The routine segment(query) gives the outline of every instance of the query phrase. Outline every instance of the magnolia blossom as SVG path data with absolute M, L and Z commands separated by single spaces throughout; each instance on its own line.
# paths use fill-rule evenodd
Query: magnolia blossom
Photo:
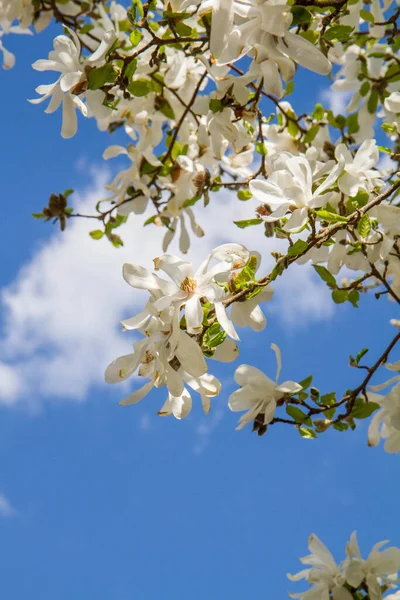
M 305 600 L 329 600 L 331 593 L 333 600 L 354 600 L 352 595 L 345 586 L 346 580 L 342 570 L 336 563 L 331 553 L 327 548 L 315 534 L 311 534 L 309 538 L 308 545 L 311 554 L 299 559 L 303 564 L 310 565 L 311 568 L 305 569 L 294 575 L 287 575 L 291 581 L 298 581 L 305 578 L 312 586 L 308 591 L 301 593 L 291 593 L 289 597 Z
M 238 367 L 234 374 L 235 382 L 241 387 L 230 395 L 228 406 L 234 412 L 240 412 L 247 411 L 239 420 L 239 424 L 237 429 L 241 429 L 251 422 L 257 417 L 261 416 L 264 425 L 268 425 L 273 420 L 278 403 L 284 399 L 285 395 L 294 394 L 302 390 L 301 385 L 292 381 L 286 381 L 281 384 L 278 383 L 281 367 L 281 355 L 280 350 L 277 345 L 272 344 L 271 347 L 275 353 L 277 362 L 277 369 L 275 383 L 270 379 L 260 370 L 252 366 L 244 364 Z
M 37 86 L 36 91 L 42 98 L 30 100 L 31 104 L 38 104 L 50 98 L 49 104 L 45 112 L 50 113 L 55 112 L 62 104 L 62 126 L 61 135 L 65 138 L 71 138 L 77 133 L 77 121 L 76 110 L 80 110 L 84 116 L 88 116 L 89 111 L 97 113 L 100 118 L 109 112 L 108 108 L 103 106 L 104 93 L 100 90 L 87 90 L 86 95 L 87 105 L 81 99 L 80 94 L 86 90 L 86 80 L 85 65 L 94 66 L 103 59 L 114 40 L 114 32 L 106 32 L 98 48 L 85 62 L 81 62 L 81 45 L 78 37 L 73 30 L 68 29 L 72 39 L 64 35 L 57 36 L 54 41 L 54 50 L 50 52 L 48 59 L 37 60 L 32 66 L 36 71 L 55 71 L 61 74 L 53 84 Z
M 264 2 L 257 0 L 220 1 L 212 2 L 205 2 L 203 10 L 212 3 L 212 19 L 210 48 L 213 55 L 221 65 L 234 62 L 246 55 L 253 56 L 254 60 L 249 72 L 263 77 L 264 89 L 280 97 L 282 96 L 282 88 L 280 74 L 286 82 L 294 75 L 295 69 L 293 61 L 320 74 L 328 74 L 331 69 L 331 63 L 312 43 L 289 30 L 292 20 L 290 8 L 285 1 L 275 0 Z
M 382 186 L 383 182 L 379 179 L 380 173 L 372 168 L 376 165 L 379 159 L 379 152 L 375 140 L 367 140 L 363 142 L 353 158 L 352 154 L 344 144 L 339 144 L 335 151 L 335 156 L 339 164 L 342 164 L 342 168 L 343 172 L 338 181 L 338 188 L 345 194 L 349 196 L 356 196 L 360 189 L 369 192 L 376 186 Z
M 375 446 L 379 444 L 380 438 L 385 439 L 384 450 L 389 453 L 396 453 L 400 452 L 400 383 L 397 383 L 389 393 L 385 396 L 372 393 L 367 394 L 370 400 L 379 404 L 382 408 L 376 412 L 370 423 L 368 434 L 368 445 Z M 388 385 L 393 381 L 399 378 L 397 375 L 395 378 L 386 383 L 381 386 L 374 386 L 373 389 L 378 390 Z
M 194 340 L 180 329 L 178 320 L 172 311 L 164 311 L 158 316 L 151 315 L 152 307 L 148 305 L 148 310 L 132 318 L 122 322 L 124 329 L 129 330 L 138 330 L 147 337 L 134 344 L 133 353 L 119 357 L 108 366 L 105 373 L 105 379 L 107 383 L 118 383 L 128 378 L 137 371 L 139 376 L 149 378 L 149 382 L 120 402 L 122 406 L 136 403 L 142 399 L 155 387 L 167 386 L 170 397 L 179 398 L 183 395 L 187 398 L 184 383 L 191 385 L 192 379 L 202 391 L 204 396 L 208 394 L 201 387 L 201 377 L 207 372 L 207 366 L 200 348 Z M 180 416 L 185 416 L 182 406 Z M 178 409 L 174 409 L 173 414 L 178 415 Z M 207 397 L 217 394 L 209 393 Z M 185 412 L 188 413 L 186 402 Z
M 285 231 L 293 232 L 302 228 L 308 220 L 308 208 L 317 208 L 325 205 L 329 199 L 329 195 L 324 193 L 335 184 L 343 169 L 343 161 L 338 162 L 334 167 L 332 162 L 326 164 L 325 170 L 333 166 L 329 174 L 321 184 L 313 191 L 313 174 L 309 162 L 305 156 L 293 156 L 286 152 L 283 158 L 281 154 L 274 163 L 278 168 L 272 172 L 267 181 L 256 179 L 250 182 L 250 190 L 257 200 L 269 206 L 272 211 L 269 215 L 261 215 L 262 219 L 268 222 L 273 222 L 283 218 L 289 211 L 293 211 L 284 226 Z M 319 173 L 319 178 L 326 173 Z
M 385 585 L 390 589 L 397 580 L 397 572 L 400 568 L 400 548 L 391 547 L 381 551 L 380 550 L 388 541 L 380 542 L 373 547 L 367 559 L 362 559 L 356 537 L 356 532 L 353 532 L 346 546 L 346 558 L 341 564 L 337 565 L 332 555 L 323 543 L 313 533 L 309 539 L 310 555 L 300 559 L 302 563 L 312 566 L 294 575 L 288 575 L 289 579 L 296 581 L 305 579 L 313 586 L 308 590 L 302 593 L 290 594 L 291 597 L 306 600 L 327 600 L 331 597 L 335 600 L 352 600 L 354 596 L 349 590 L 349 586 L 356 591 L 362 586 L 367 586 L 369 600 L 382 600 L 381 586 Z
M 386 583 L 390 585 L 394 579 L 397 579 L 397 573 L 400 568 L 400 549 L 395 547 L 390 547 L 380 551 L 381 548 L 389 542 L 383 541 L 376 544 L 372 549 L 367 559 L 362 559 L 356 537 L 356 533 L 354 531 L 346 548 L 348 559 L 345 564 L 345 577 L 348 584 L 357 589 L 364 580 L 368 588 L 368 595 L 371 600 L 382 600 L 381 585 Z

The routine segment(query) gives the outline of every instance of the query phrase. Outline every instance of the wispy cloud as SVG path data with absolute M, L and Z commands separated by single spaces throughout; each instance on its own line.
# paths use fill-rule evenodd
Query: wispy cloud
M 345 112 L 345 108 L 349 102 L 352 95 L 352 92 L 338 92 L 330 88 L 326 88 L 320 92 L 320 100 L 331 110 L 336 114 L 342 114 Z
M 10 518 L 16 515 L 16 511 L 7 498 L 4 494 L 0 492 L 0 518 Z
M 119 321 L 136 313 L 143 304 L 146 294 L 128 287 L 122 279 L 121 272 L 123 262 L 135 262 L 151 268 L 153 258 L 160 254 L 163 230 L 153 227 L 142 228 L 145 217 L 132 217 L 120 230 L 126 246 L 116 251 L 106 240 L 93 241 L 87 233 L 93 228 L 93 220 L 71 219 L 65 232 L 54 232 L 49 239 L 21 269 L 12 284 L 0 291 L 0 307 L 3 314 L 2 333 L 0 337 L 0 403 L 11 406 L 21 402 L 40 406 L 41 399 L 83 401 L 93 385 L 103 385 L 104 367 L 116 356 L 131 351 L 132 336 L 120 332 Z M 237 220 L 254 217 L 254 201 L 238 202 L 234 196 L 220 191 L 205 210 L 196 210 L 199 222 L 206 232 L 205 238 L 194 240 L 188 258 L 197 264 L 215 245 L 234 240 L 261 252 L 264 257 L 260 273 L 268 272 L 274 263 L 269 253 L 281 242 L 265 238 L 261 227 L 240 230 L 232 222 L 232 209 Z M 291 270 L 291 275 L 278 281 L 282 294 L 269 309 L 280 320 L 292 326 L 300 314 L 302 323 L 327 317 L 326 290 L 308 267 Z M 108 178 L 108 173 L 93 173 L 93 184 L 73 201 L 76 208 L 83 213 L 91 210 L 98 199 L 104 196 L 104 186 Z M 171 253 L 180 253 L 175 244 L 171 249 Z
M 206 422 L 199 424 L 196 428 L 196 442 L 193 448 L 193 453 L 198 455 L 204 452 L 210 442 L 211 437 L 226 413 L 226 408 L 218 407 L 210 413 L 208 417 Z

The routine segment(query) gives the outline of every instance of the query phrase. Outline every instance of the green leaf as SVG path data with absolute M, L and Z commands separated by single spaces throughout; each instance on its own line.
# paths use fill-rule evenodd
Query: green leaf
M 311 384 L 313 379 L 313 376 L 311 375 L 299 382 L 299 384 L 302 388 L 302 390 L 304 390 L 308 388 Z
M 213 323 L 206 331 L 203 338 L 203 343 L 206 347 L 210 348 L 214 348 L 223 343 L 227 336 L 226 331 L 222 330 L 219 323 Z
M 67 189 L 63 192 L 63 196 L 66 198 L 67 198 L 72 194 L 74 193 L 74 190 L 72 189 Z
M 132 45 L 132 48 L 136 47 L 140 42 L 142 37 L 141 33 L 139 29 L 134 29 L 131 33 L 129 37 L 130 41 Z
M 173 120 L 175 119 L 175 115 L 173 110 L 171 106 L 168 101 L 164 98 L 162 98 L 158 97 L 157 99 L 156 108 L 169 119 Z
M 360 295 L 358 291 L 356 290 L 351 290 L 348 294 L 348 299 L 355 308 L 358 308 L 358 304 L 360 297 Z
M 129 82 L 131 80 L 136 70 L 137 66 L 137 58 L 133 58 L 135 59 L 130 60 L 126 66 L 123 75 Z
M 363 348 L 356 356 L 356 361 L 358 365 L 359 363 L 359 362 L 367 353 L 369 351 L 368 348 Z
M 330 409 L 324 411 L 324 413 L 323 413 L 326 419 L 330 420 L 334 417 L 336 410 L 336 408 L 334 407 Z
M 289 247 L 288 252 L 287 251 L 288 256 L 297 256 L 307 250 L 308 246 L 307 242 L 303 240 L 298 240 L 292 245 L 294 246 Z
M 317 134 L 320 129 L 320 126 L 318 125 L 314 125 L 316 126 L 313 126 L 308 130 L 304 136 L 304 142 L 307 143 L 311 143 L 315 138 Z
M 155 222 L 155 220 L 157 217 L 157 215 L 154 215 L 150 217 L 144 222 L 143 226 L 146 226 Z
M 320 120 L 324 118 L 325 114 L 325 110 L 323 106 L 321 104 L 317 103 L 312 114 L 313 119 L 320 121 Z
M 339 431 L 344 431 L 348 430 L 349 426 L 347 423 L 342 422 L 338 422 L 333 425 L 334 429 L 338 430 Z
M 288 82 L 285 88 L 285 97 L 289 95 L 293 92 L 294 88 L 294 81 L 292 80 Z
M 238 226 L 239 228 L 243 229 L 250 226 L 258 225 L 262 223 L 262 219 L 250 219 L 248 220 L 234 221 L 234 224 Z
M 291 10 L 293 17 L 293 19 L 291 25 L 294 26 L 300 24 L 310 23 L 312 20 L 312 14 L 305 8 L 301 6 L 293 6 L 292 5 Z
M 116 72 L 111 64 L 107 64 L 101 67 L 91 69 L 88 73 L 88 88 L 91 90 L 96 90 L 100 89 L 107 83 L 113 83 L 117 77 L 118 73 Z
M 323 281 L 328 284 L 328 286 L 335 288 L 336 288 L 336 281 L 334 276 L 324 267 L 320 265 L 313 265 L 313 266 L 315 270 Z
M 249 282 L 254 282 L 255 278 L 255 274 L 257 267 L 257 258 L 254 256 L 252 256 L 249 261 L 247 265 L 238 273 L 234 279 L 234 285 L 235 289 L 239 290 L 244 288 Z
M 35 218 L 36 219 L 41 219 L 45 217 L 45 215 L 41 213 L 31 213 L 31 216 Z
M 378 404 L 373 402 L 365 402 L 362 398 L 357 398 L 353 407 L 351 415 L 354 418 L 360 419 L 364 419 L 369 417 L 377 410 L 382 407 Z
M 363 9 L 361 10 L 360 11 L 360 17 L 366 21 L 372 23 L 374 23 L 374 16 L 370 12 Z
M 370 84 L 368 81 L 364 81 L 360 88 L 359 92 L 362 97 L 365 97 L 368 93 L 370 89 Z
M 355 113 L 353 114 L 348 116 L 346 120 L 346 123 L 348 128 L 348 132 L 350 135 L 355 133 L 359 131 L 360 127 L 359 126 L 358 119 L 358 115 L 359 114 Z
M 348 218 L 341 215 L 335 214 L 337 213 L 332 213 L 324 209 L 320 209 L 318 210 L 314 210 L 317 215 L 317 216 L 326 221 L 330 223 L 344 222 L 342 223 L 348 222 Z
M 192 28 L 186 24 L 181 21 L 175 27 L 176 30 L 180 37 L 190 37 L 192 34 Z
M 104 232 L 100 230 L 93 230 L 95 231 L 91 231 L 89 235 L 94 239 L 97 240 L 101 239 L 104 235 Z
M 239 192 L 238 190 L 237 196 L 239 200 L 244 201 L 249 200 L 253 196 L 250 190 L 240 190 Z
M 373 90 L 370 95 L 367 104 L 368 112 L 371 114 L 375 114 L 376 111 L 379 103 L 379 96 L 377 91 Z
M 368 214 L 366 212 L 361 218 L 358 223 L 357 226 L 357 230 L 361 237 L 365 239 L 366 238 L 367 238 L 371 230 L 371 222 Z
M 340 42 L 347 41 L 354 28 L 350 26 L 342 25 L 335 25 L 327 30 L 324 35 L 325 39 L 332 42 Z
M 285 268 L 284 263 L 284 261 L 279 261 L 275 266 L 270 275 L 270 281 L 274 281 L 276 278 L 282 274 Z
M 360 191 L 355 197 L 350 197 L 351 202 L 355 208 L 361 208 L 367 204 L 369 200 L 369 195 L 368 193 L 364 191 Z
M 130 93 L 134 96 L 136 97 L 140 97 L 148 95 L 151 90 L 150 82 L 146 80 L 135 80 L 129 84 L 127 88 Z
M 396 131 L 395 127 L 392 125 L 388 123 L 383 123 L 381 126 L 382 130 L 387 133 L 392 133 Z
M 320 404 L 322 405 L 326 405 L 328 406 L 335 403 L 336 401 L 336 393 L 334 392 L 330 392 L 326 394 L 325 394 L 320 397 Z
M 213 113 L 222 112 L 224 107 L 221 100 L 213 98 L 214 99 L 210 99 L 209 106 L 210 109 Z
M 302 425 L 299 429 L 299 432 L 302 437 L 306 439 L 313 439 L 317 437 L 316 433 L 313 430 L 303 426 Z
M 262 142 L 257 142 L 256 145 L 256 151 L 262 156 L 266 156 L 268 153 L 267 149 L 264 143 Z
M 337 289 L 332 291 L 332 298 L 335 303 L 338 304 L 344 303 L 348 298 L 348 292 L 345 290 Z
M 296 422 L 297 423 L 303 424 L 312 425 L 312 421 L 310 417 L 304 413 L 301 409 L 296 406 L 291 405 L 287 405 L 286 409 L 286 413 L 293 418 Z

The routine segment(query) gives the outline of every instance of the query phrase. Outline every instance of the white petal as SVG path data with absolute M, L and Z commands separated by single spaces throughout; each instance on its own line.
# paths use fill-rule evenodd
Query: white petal
M 209 358 L 215 360 L 225 363 L 232 362 L 239 356 L 239 349 L 237 345 L 232 339 L 226 338 L 223 343 L 216 347 L 213 355 Z
M 140 361 L 140 353 L 132 353 L 119 357 L 115 360 L 109 364 L 105 372 L 105 381 L 111 384 L 120 382 L 124 380 L 130 376 L 137 368 Z
M 72 99 L 70 95 L 66 94 L 63 101 L 62 106 L 62 125 L 61 136 L 65 139 L 70 139 L 76 134 L 77 130 L 77 119 L 75 107 Z
M 271 206 L 271 208 L 278 207 L 287 202 L 287 200 L 284 195 L 282 191 L 277 184 L 257 179 L 254 180 L 249 183 L 249 188 L 252 194 L 260 201 Z
M 137 403 L 147 395 L 151 390 L 154 386 L 154 380 L 152 380 L 147 383 L 141 388 L 136 391 L 129 396 L 120 401 L 120 406 L 126 406 Z
M 330 73 L 332 66 L 330 62 L 322 53 L 319 49 L 306 39 L 299 35 L 288 32 L 282 40 L 280 38 L 277 45 L 280 50 L 292 58 L 295 62 L 312 71 L 322 75 L 326 75 Z
M 67 92 L 72 88 L 80 81 L 81 77 L 81 73 L 79 72 L 69 72 L 62 76 L 60 80 L 60 85 L 61 89 L 63 92 Z
M 240 339 L 236 331 L 232 322 L 228 317 L 225 307 L 222 302 L 215 302 L 215 308 L 217 319 L 221 326 L 232 339 L 236 340 Z
M 283 393 L 294 394 L 302 390 L 302 386 L 295 382 L 289 380 L 284 382 L 277 387 L 276 390 Z
M 276 379 L 276 383 L 278 382 L 281 370 L 282 365 L 281 356 L 281 352 L 279 348 L 276 344 L 272 343 L 271 348 L 275 353 L 277 364 Z
M 302 207 L 304 208 L 299 208 L 294 211 L 283 228 L 286 231 L 290 232 L 294 232 L 300 229 L 304 226 L 307 221 L 308 217 L 308 211 L 307 207 Z
M 207 372 L 207 365 L 200 347 L 195 340 L 185 333 L 181 332 L 178 346 L 175 352 L 175 354 L 184 369 L 194 377 L 198 377 Z
M 189 333 L 195 334 L 200 332 L 202 328 L 203 313 L 199 297 L 195 295 L 187 301 L 185 305 L 185 316 L 188 334 Z

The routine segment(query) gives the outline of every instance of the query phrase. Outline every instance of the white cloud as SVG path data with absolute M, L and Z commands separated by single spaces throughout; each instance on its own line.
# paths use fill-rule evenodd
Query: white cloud
M 0 492 L 0 518 L 9 518 L 15 515 L 16 513 L 15 509 L 13 507 L 10 502 L 4 494 Z
M 225 409 L 221 407 L 212 410 L 208 417 L 206 422 L 199 424 L 196 428 L 196 433 L 197 439 L 195 444 L 193 448 L 193 453 L 198 455 L 203 453 L 209 444 L 212 435 L 225 415 Z
M 331 110 L 336 114 L 342 114 L 345 112 L 345 108 L 349 102 L 352 95 L 352 92 L 338 92 L 330 88 L 326 88 L 321 91 L 320 96 L 320 100 Z
M 117 356 L 131 350 L 132 336 L 119 332 L 119 321 L 135 314 L 142 305 L 146 295 L 127 286 L 120 275 L 123 262 L 135 262 L 151 268 L 153 258 L 161 253 L 162 230 L 152 226 L 143 228 L 144 217 L 133 216 L 120 231 L 126 245 L 117 251 L 107 240 L 93 241 L 87 233 L 98 225 L 92 219 L 69 219 L 67 230 L 62 233 L 55 231 L 47 242 L 35 251 L 33 256 L 21 269 L 12 284 L 1 290 L 0 300 L 3 316 L 3 330 L 0 340 L 0 403 L 12 405 L 25 400 L 30 406 L 40 406 L 42 398 L 81 401 L 86 397 L 90 388 L 96 384 L 102 385 L 105 366 Z M 237 241 L 262 252 L 265 258 L 260 273 L 267 273 L 273 262 L 269 252 L 277 246 L 277 240 L 266 239 L 260 226 L 239 230 L 232 222 L 232 210 L 236 219 L 253 218 L 254 201 L 241 202 L 221 191 L 206 209 L 196 209 L 199 222 L 207 233 L 203 239 L 195 239 L 188 257 L 198 263 L 216 245 L 229 241 Z M 276 282 L 282 293 L 269 310 L 276 313 L 277 317 L 291 324 L 300 316 L 302 323 L 327 317 L 328 305 L 325 286 L 315 280 L 310 268 L 291 269 L 290 276 Z M 98 199 L 104 196 L 104 185 L 110 174 L 102 172 L 93 174 L 93 186 L 74 199 L 74 206 L 81 212 L 91 212 Z M 170 252 L 179 252 L 175 245 Z

